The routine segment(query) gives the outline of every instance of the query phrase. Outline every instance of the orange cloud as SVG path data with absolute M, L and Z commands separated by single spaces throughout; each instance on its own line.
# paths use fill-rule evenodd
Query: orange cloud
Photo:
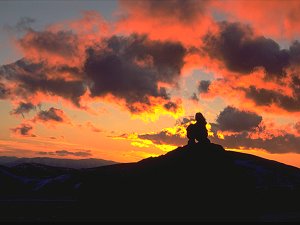
M 210 140 L 215 143 L 223 145 L 226 149 L 241 149 L 245 151 L 253 149 L 261 149 L 270 153 L 299 153 L 300 136 L 295 129 L 292 124 L 284 125 L 278 125 L 271 120 L 267 119 L 261 121 L 262 118 L 255 113 L 236 109 L 234 110 L 226 110 L 226 107 L 225 110 L 219 114 L 216 123 L 208 123 L 207 128 Z M 186 131 L 188 124 L 195 122 L 190 118 L 184 118 L 180 123 L 180 121 L 173 127 L 165 128 L 157 132 L 123 134 L 112 138 L 126 140 L 130 141 L 132 145 L 141 148 L 155 147 L 164 151 L 169 151 L 179 146 L 187 144 Z M 236 118 L 239 123 L 232 122 Z M 225 123 L 228 119 L 231 123 Z
M 32 107 L 29 103 L 35 106 L 44 101 L 55 102 L 59 100 L 68 106 L 92 112 L 88 105 L 98 101 L 110 103 L 130 112 L 133 118 L 137 117 L 147 121 L 154 121 L 162 115 L 168 115 L 178 118 L 184 115 L 189 105 L 184 109 L 182 104 L 185 97 L 171 95 L 173 89 L 180 88 L 177 82 L 196 68 L 213 73 L 214 79 L 201 92 L 194 95 L 194 99 L 202 101 L 220 96 L 229 105 L 237 106 L 240 110 L 249 109 L 257 113 L 274 114 L 299 115 L 300 111 L 300 82 L 298 77 L 300 53 L 300 42 L 294 42 L 286 49 L 282 49 L 280 44 L 268 37 L 295 37 L 299 34 L 298 17 L 295 12 L 299 7 L 296 1 L 286 4 L 279 1 L 223 1 L 171 0 L 169 1 L 121 1 L 122 15 L 114 22 L 106 22 L 97 12 L 86 12 L 81 19 L 54 24 L 43 30 L 27 29 L 27 33 L 17 41 L 22 50 L 25 58 L 0 68 L 0 99 L 7 99 L 16 104 L 13 114 L 28 113 Z M 174 148 L 174 143 L 184 143 L 185 129 L 175 126 L 153 134 L 145 133 L 131 138 L 131 144 L 136 147 L 154 147 L 166 150 Z M 226 143 L 233 142 L 240 135 L 244 142 L 249 139 L 256 139 L 256 145 L 263 144 L 261 140 L 279 140 L 280 144 L 283 137 L 297 144 L 295 130 L 287 132 L 293 136 L 275 129 L 271 132 L 264 131 L 243 135 L 226 131 L 217 131 L 215 136 Z M 53 123 L 66 120 L 63 114 L 53 109 L 44 111 L 45 116 L 39 113 L 34 121 Z M 214 21 L 221 13 L 226 14 L 224 23 Z M 91 123 L 84 126 L 98 133 L 98 128 Z M 239 21 L 251 21 L 250 26 Z M 249 146 L 248 142 L 239 146 Z M 15 131 L 21 133 L 21 127 Z M 142 140 L 141 136 L 150 138 Z M 30 135 L 31 128 L 26 132 Z M 191 91 L 188 86 L 187 92 Z
M 121 18 L 116 25 L 116 31 L 124 33 L 129 33 L 134 32 L 142 34 L 146 33 L 151 38 L 157 40 L 168 40 L 179 41 L 186 45 L 195 46 L 199 45 L 201 41 L 200 37 L 208 31 L 208 30 L 213 29 L 214 23 L 208 9 L 209 9 L 210 1 L 185 0 L 186 1 L 171 0 L 169 1 L 120 1 L 120 10 Z
M 113 25 L 104 20 L 98 12 L 94 11 L 86 11 L 82 13 L 82 17 L 78 19 L 61 21 L 57 23 L 49 25 L 43 30 L 35 30 L 30 27 L 25 35 L 16 41 L 16 45 L 23 53 L 26 58 L 37 63 L 44 61 L 48 66 L 66 65 L 72 68 L 79 68 L 83 66 L 87 48 L 101 42 L 104 37 L 110 36 L 114 33 L 111 28 Z
M 147 139 L 136 133 L 132 133 L 130 134 L 124 134 L 117 136 L 113 136 L 112 138 L 116 140 L 126 140 L 130 141 L 131 145 L 140 148 L 147 148 L 154 147 L 164 152 L 167 152 L 173 150 L 177 147 L 175 143 L 172 143 L 170 144 L 158 142 L 152 139 Z M 147 135 L 149 134 L 144 134 Z M 150 154 L 152 153 L 147 153 Z
M 248 1 L 248 0 L 229 0 L 225 1 L 212 1 L 212 7 L 219 13 L 224 14 L 224 15 L 228 21 L 238 21 L 246 23 L 250 23 L 257 31 L 263 35 L 270 36 L 281 40 L 286 39 L 292 40 L 300 36 L 300 32 L 299 28 L 300 24 L 300 18 L 299 13 L 300 5 L 299 1 L 295 0 L 284 1 L 278 0 L 269 0 L 265 1 L 255 0 Z
M 187 143 L 186 132 L 186 128 L 190 123 L 195 123 L 194 119 L 188 117 L 184 117 L 178 120 L 174 127 L 163 128 L 160 132 L 149 132 L 140 134 L 136 133 L 124 134 L 118 136 L 114 136 L 111 138 L 118 140 L 127 140 L 131 142 L 131 145 L 141 148 L 147 148 L 154 147 L 164 152 L 167 152 L 173 150 L 177 147 L 183 145 Z M 209 124 L 208 127 L 209 129 Z
M 43 31 L 39 31 L 29 30 L 18 42 L 23 50 L 25 57 L 32 60 L 36 62 L 45 61 L 54 65 L 57 64 L 62 64 L 71 65 L 71 61 L 78 59 L 78 49 L 79 43 L 77 35 L 70 31 L 61 30 L 56 32 L 47 30 Z
M 151 112 L 174 115 L 182 112 L 179 99 L 172 99 L 167 89 L 176 86 L 177 79 L 181 74 L 181 70 L 185 62 L 186 49 L 178 42 L 151 40 L 147 35 L 111 36 L 102 39 L 88 47 L 78 41 L 80 35 L 66 30 L 51 30 L 39 31 L 29 30 L 27 34 L 19 41 L 28 57 L 11 64 L 2 66 L 0 72 L 5 83 L 1 84 L 7 93 L 11 93 L 6 97 L 19 101 L 40 103 L 39 100 L 46 99 L 50 100 L 58 97 L 71 102 L 79 108 L 86 109 L 87 104 L 86 100 L 92 102 L 96 99 L 103 100 L 111 96 L 127 110 L 136 115 L 144 113 L 143 117 Z M 85 52 L 82 58 L 78 46 L 82 44 Z M 81 62 L 73 64 L 72 57 Z M 34 57 L 33 50 L 38 56 Z
M 204 58 L 195 58 L 199 64 L 205 66 L 207 70 L 213 72 L 215 76 L 214 80 L 209 82 L 209 85 L 204 92 L 199 89 L 200 98 L 212 98 L 220 96 L 229 104 L 235 105 L 245 108 L 253 108 L 257 111 L 271 112 L 271 108 L 273 113 L 292 113 L 299 114 L 299 104 L 300 100 L 299 91 L 299 79 L 297 75 L 299 71 L 298 65 L 300 52 L 299 42 L 294 41 L 288 49 L 281 49 L 278 43 L 271 39 L 259 35 L 247 24 L 223 22 L 219 24 L 219 29 L 214 32 L 209 33 L 204 38 L 203 46 L 200 47 L 199 56 L 204 55 Z

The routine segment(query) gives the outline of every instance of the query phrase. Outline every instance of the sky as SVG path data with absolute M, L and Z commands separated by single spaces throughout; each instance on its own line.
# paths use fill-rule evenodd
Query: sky
M 0 0 L 0 155 L 24 157 L 99 158 L 121 162 L 135 162 L 147 157 L 161 155 L 187 143 L 186 127 L 194 121 L 195 112 L 200 112 L 206 117 L 210 140 L 230 150 L 252 154 L 300 167 L 300 41 L 300 2 L 296 0 L 269 0 L 263 1 L 249 0 L 160 0 L 144 0 L 52 1 L 42 0 L 10 1 Z

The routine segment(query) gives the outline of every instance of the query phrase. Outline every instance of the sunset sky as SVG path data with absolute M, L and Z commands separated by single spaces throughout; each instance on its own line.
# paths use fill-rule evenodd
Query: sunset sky
M 0 133 L 0 155 L 24 157 L 99 158 L 121 162 L 134 162 L 147 157 L 161 155 L 187 143 L 185 128 L 192 122 L 195 112 L 201 112 L 207 118 L 210 141 L 223 145 L 226 149 L 248 153 L 300 167 L 300 1 L 286 0 L 231 0 L 127 0 L 69 1 L 13 0 L 15 1 L 0 1 L 0 111 L 1 118 Z

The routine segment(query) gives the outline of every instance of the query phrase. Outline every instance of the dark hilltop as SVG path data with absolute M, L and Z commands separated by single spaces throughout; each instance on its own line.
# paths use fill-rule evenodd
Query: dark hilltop
M 300 221 L 300 169 L 274 161 L 247 154 L 223 150 L 222 146 L 210 142 L 207 138 L 204 116 L 196 116 L 197 123 L 187 128 L 188 144 L 158 157 L 151 157 L 135 163 L 122 163 L 91 168 L 84 168 L 80 169 L 57 167 L 35 163 L 27 163 L 9 167 L 5 166 L 0 166 L 0 199 L 1 221 L 81 221 L 88 222 L 123 221 L 127 222 L 162 221 Z

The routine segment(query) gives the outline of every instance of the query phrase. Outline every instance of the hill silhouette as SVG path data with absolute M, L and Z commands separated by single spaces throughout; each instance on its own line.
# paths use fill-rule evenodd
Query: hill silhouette
M 42 164 L 47 166 L 58 167 L 63 167 L 76 169 L 87 168 L 116 164 L 117 162 L 106 160 L 94 158 L 80 159 L 70 159 L 58 158 L 42 157 L 28 158 L 24 158 L 5 156 L 0 156 L 0 165 L 9 167 L 13 167 L 18 165 L 25 164 L 29 165 L 30 164 Z
M 0 171 L 0 209 L 3 213 L 2 221 L 13 221 L 23 219 L 30 221 L 175 221 L 279 221 L 300 220 L 300 207 L 298 203 L 300 194 L 300 170 L 297 168 L 251 155 L 223 150 L 222 146 L 211 143 L 202 144 L 197 143 L 180 147 L 162 156 L 144 159 L 136 163 L 125 163 L 79 170 L 47 167 L 47 174 L 44 167 L 35 165 L 35 171 L 41 170 L 45 172 L 35 172 L 36 176 L 32 176 L 32 169 L 21 173 L 15 168 L 1 166 Z

